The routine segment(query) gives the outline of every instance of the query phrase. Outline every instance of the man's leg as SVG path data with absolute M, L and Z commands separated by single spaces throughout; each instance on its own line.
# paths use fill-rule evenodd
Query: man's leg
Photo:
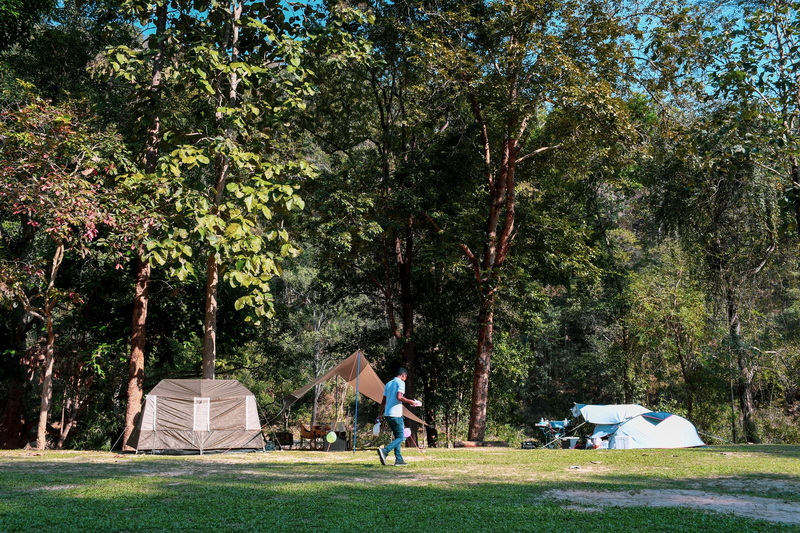
M 394 450 L 395 456 L 395 461 L 400 463 L 404 462 L 402 457 L 401 450 L 402 444 L 405 439 L 404 434 L 404 422 L 403 417 L 385 417 L 393 433 L 394 439 L 384 450 L 385 455 L 388 455 L 390 451 Z

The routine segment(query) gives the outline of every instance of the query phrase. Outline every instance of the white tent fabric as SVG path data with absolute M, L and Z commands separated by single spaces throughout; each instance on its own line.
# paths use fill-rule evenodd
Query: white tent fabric
M 637 404 L 601 405 L 591 405 L 575 404 L 572 410 L 573 416 L 577 417 L 582 415 L 587 422 L 597 424 L 616 424 L 651 411 Z
M 639 416 L 621 424 L 609 439 L 609 448 L 685 448 L 705 445 L 697 433 L 695 426 L 684 418 L 674 414 L 655 425 L 643 416 Z M 624 439 L 626 445 L 621 445 Z
M 671 413 L 653 412 L 639 405 L 584 405 L 576 404 L 572 411 L 575 416 L 582 415 L 587 422 L 597 424 L 592 438 L 610 435 L 609 449 L 656 448 L 685 448 L 706 445 L 700 438 L 694 425 L 685 418 Z

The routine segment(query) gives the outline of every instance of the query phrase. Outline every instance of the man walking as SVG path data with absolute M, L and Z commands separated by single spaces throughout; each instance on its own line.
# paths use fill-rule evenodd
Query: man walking
M 384 395 L 381 403 L 383 415 L 392 431 L 394 439 L 388 446 L 377 450 L 381 463 L 386 466 L 386 458 L 392 450 L 395 455 L 395 466 L 404 466 L 408 464 L 403 459 L 401 452 L 402 443 L 405 439 L 404 432 L 403 403 L 415 407 L 421 406 L 421 401 L 405 398 L 405 383 L 408 373 L 404 368 L 399 368 L 396 377 L 385 386 Z

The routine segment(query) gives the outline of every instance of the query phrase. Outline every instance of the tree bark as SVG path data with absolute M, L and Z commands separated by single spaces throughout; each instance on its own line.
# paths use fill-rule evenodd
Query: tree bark
M 26 444 L 26 435 L 25 404 L 26 390 L 21 380 L 14 378 L 6 382 L 6 386 L 8 389 L 8 397 L 0 417 L 0 449 L 12 449 L 21 447 Z
M 53 327 L 52 311 L 48 311 L 46 317 L 47 340 L 45 360 L 43 369 L 42 388 L 39 419 L 37 433 L 36 448 L 43 451 L 46 447 L 47 427 L 51 405 L 52 397 L 53 369 L 54 365 L 54 343 L 55 337 Z
M 800 168 L 796 157 L 791 157 L 790 181 L 793 188 L 794 196 L 793 200 L 794 216 L 796 227 L 795 229 L 798 239 L 800 239 Z
M 404 368 L 409 372 L 406 384 L 406 395 L 410 398 L 416 398 L 417 383 L 414 346 L 413 342 L 414 326 L 414 301 L 412 287 L 412 267 L 414 255 L 414 218 L 412 214 L 408 219 L 405 238 L 397 236 L 395 240 L 396 252 L 396 261 L 400 286 L 401 312 L 402 329 L 401 334 L 402 349 L 401 356 Z M 418 427 L 418 423 L 410 420 L 408 424 L 412 434 L 407 441 L 407 445 L 417 445 L 416 438 Z
M 738 361 L 739 371 L 739 398 L 742 417 L 743 430 L 745 438 L 748 443 L 761 443 L 758 426 L 755 416 L 756 408 L 753 396 L 753 380 L 755 373 L 754 369 L 750 366 L 746 356 L 742 357 L 742 349 L 739 350 L 740 356 Z
M 141 412 L 143 392 L 146 340 L 146 326 L 149 298 L 149 291 L 151 268 L 143 256 L 143 249 L 140 247 L 135 260 L 135 288 L 131 331 L 130 354 L 126 404 L 125 424 L 122 441 L 122 449 L 128 451 L 134 450 L 128 443 Z M 153 108 L 158 109 L 165 51 L 165 43 L 163 37 L 166 30 L 167 18 L 167 3 L 159 3 L 156 8 L 156 29 L 153 37 L 158 41 L 158 50 L 153 61 L 150 89 Z M 150 124 L 144 156 L 144 171 L 148 174 L 155 172 L 159 155 L 160 135 L 160 118 L 157 113 Z
M 427 400 L 423 405 L 423 418 L 428 426 L 426 432 L 428 447 L 434 448 L 438 447 L 439 437 L 436 427 L 436 412 L 435 407 L 429 399 L 435 394 L 437 378 L 436 373 L 419 378 Z M 432 368 L 441 368 L 436 363 L 435 359 L 439 359 L 436 355 L 436 350 L 431 357 Z
M 56 303 L 51 293 L 54 288 L 56 276 L 63 260 L 65 249 L 64 243 L 59 240 L 52 262 L 49 282 L 46 292 L 46 302 L 44 310 L 47 338 L 42 381 L 42 389 L 36 446 L 40 450 L 45 450 L 46 444 L 47 428 L 51 406 L 53 390 L 53 379 L 55 336 L 53 320 L 53 313 Z
M 61 423 L 57 442 L 55 448 L 58 449 L 63 449 L 65 443 L 71 431 L 77 424 L 77 420 L 78 416 L 85 406 L 87 402 L 87 398 L 81 396 L 81 388 L 84 384 L 82 378 L 79 374 L 73 377 L 74 392 L 74 396 L 69 396 L 65 393 L 62 410 Z M 82 365 L 79 371 L 83 370 Z
M 217 296 L 219 279 L 219 270 L 215 255 L 213 253 L 208 256 L 207 262 L 206 279 L 206 306 L 204 324 L 204 338 L 202 368 L 202 379 L 214 379 L 215 374 L 217 315 L 218 305 Z
M 144 375 L 146 339 L 146 323 L 149 299 L 149 289 L 151 268 L 140 252 L 136 259 L 136 281 L 133 308 L 130 360 L 129 364 L 125 426 L 123 434 L 122 445 L 123 450 L 130 451 L 134 449 L 128 443 L 140 415 L 142 406 Z
M 469 427 L 468 432 L 468 440 L 473 441 L 483 440 L 485 435 L 490 371 L 493 352 L 493 336 L 494 292 L 482 298 L 478 319 L 478 342 L 476 360 L 474 368 Z
M 503 141 L 499 168 L 495 173 L 492 168 L 488 129 L 477 101 L 473 96 L 472 103 L 474 115 L 481 125 L 484 149 L 485 168 L 490 194 L 483 252 L 480 261 L 472 252 L 466 244 L 462 244 L 462 249 L 473 266 L 474 276 L 481 299 L 478 316 L 478 328 L 477 351 L 475 360 L 468 436 L 469 440 L 484 440 L 485 434 L 490 371 L 493 352 L 493 326 L 497 282 L 508 253 L 515 226 L 515 170 L 518 147 L 517 139 L 507 138 Z M 516 121 L 510 120 L 506 131 L 517 131 Z
M 413 230 L 413 216 L 410 216 L 406 228 L 406 234 L 404 238 L 397 236 L 395 240 L 396 262 L 400 287 L 401 309 L 401 328 L 400 337 L 402 344 L 401 358 L 404 366 L 409 373 L 406 385 L 407 393 L 412 399 L 415 388 L 415 356 L 413 346 L 414 322 L 414 301 L 412 287 L 412 266 L 414 255 L 413 245 L 414 241 Z
M 746 442 L 760 443 L 761 441 L 755 416 L 756 409 L 753 397 L 753 380 L 755 373 L 747 353 L 741 342 L 741 325 L 738 314 L 738 305 L 730 288 L 726 297 L 727 301 L 727 312 L 729 323 L 729 339 L 731 348 L 735 354 L 738 371 L 737 386 L 737 393 L 742 423 L 743 435 Z

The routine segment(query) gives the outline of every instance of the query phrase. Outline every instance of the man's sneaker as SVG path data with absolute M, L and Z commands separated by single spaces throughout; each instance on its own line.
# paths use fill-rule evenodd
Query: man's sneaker
M 401 462 L 396 462 L 395 461 L 394 466 L 407 466 L 410 464 L 404 461 L 399 461 Z
M 377 451 L 379 457 L 382 465 L 386 466 L 386 456 L 384 451 L 382 448 L 378 448 Z

